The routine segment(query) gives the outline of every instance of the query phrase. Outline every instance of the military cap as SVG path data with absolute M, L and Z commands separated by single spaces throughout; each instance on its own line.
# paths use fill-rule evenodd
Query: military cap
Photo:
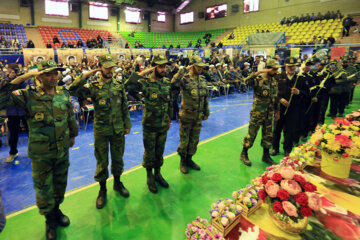
M 42 61 L 37 65 L 39 73 L 40 72 L 46 72 L 44 73 L 50 72 L 54 70 L 63 71 L 66 69 L 61 67 L 60 66 L 59 68 L 53 60 L 44 60 Z
M 169 63 L 165 56 L 163 55 L 157 55 L 153 57 L 152 64 L 153 66 L 158 65 L 167 64 Z
M 278 65 L 280 64 L 274 59 L 271 59 L 266 62 L 266 67 L 273 68 L 278 68 L 282 67 L 282 65 Z
M 105 68 L 109 68 L 116 67 L 116 65 L 113 60 L 112 56 L 109 54 L 105 54 L 100 56 L 99 56 L 98 60 L 101 65 Z
M 190 60 L 190 65 L 195 65 L 201 67 L 207 67 L 208 65 L 209 64 L 205 64 L 202 59 L 199 55 L 193 55 Z
M 297 66 L 298 64 L 297 59 L 296 59 L 293 57 L 287 57 L 285 60 L 285 66 Z

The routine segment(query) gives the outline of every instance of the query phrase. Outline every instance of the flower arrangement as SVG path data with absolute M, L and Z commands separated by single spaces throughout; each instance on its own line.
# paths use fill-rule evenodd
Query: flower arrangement
M 360 137 L 359 128 L 353 125 L 345 119 L 335 119 L 333 124 L 318 126 L 314 134 L 311 136 L 310 141 L 313 144 L 317 146 L 322 150 L 330 154 L 334 154 L 338 155 L 332 159 L 337 162 L 339 157 L 347 158 L 351 156 L 355 157 L 360 156 Z
M 220 214 L 220 220 L 221 224 L 225 227 L 235 220 L 236 217 L 241 214 L 243 210 L 241 206 L 236 204 L 234 200 L 228 198 L 224 200 L 219 200 L 211 205 L 212 209 L 211 211 L 210 209 L 211 219 L 214 219 L 219 217 Z
M 251 214 L 257 209 L 259 208 L 262 202 L 259 198 L 258 193 L 259 189 L 261 189 L 261 187 L 256 187 L 251 185 L 247 185 L 246 188 L 238 190 L 233 192 L 232 195 L 236 201 L 236 203 L 240 205 L 243 209 L 243 215 L 247 216 Z
M 260 199 L 265 200 L 269 203 L 269 207 L 270 211 L 278 220 L 287 225 L 287 227 L 291 226 L 295 226 L 299 223 L 300 225 L 304 223 L 303 219 L 312 215 L 313 211 L 318 211 L 320 208 L 320 199 L 317 193 L 313 193 L 317 190 L 316 186 L 307 181 L 305 175 L 300 171 L 296 171 L 289 166 L 285 167 L 280 167 L 277 172 L 272 174 L 271 176 L 265 175 L 261 178 L 264 183 L 264 188 L 260 189 L 258 193 Z M 307 225 L 307 218 L 306 223 Z
M 207 240 L 214 240 L 212 239 L 221 240 L 225 240 L 222 234 L 217 232 L 217 231 L 213 226 L 209 224 L 207 220 L 199 217 L 197 217 L 192 223 L 188 224 L 185 232 L 186 236 L 187 239 L 192 240 L 196 240 L 200 239 Z
M 354 111 L 351 113 L 346 115 L 345 118 L 348 121 L 353 125 L 357 127 L 360 127 L 360 109 L 356 111 Z
M 302 144 L 297 147 L 295 147 L 288 157 L 286 157 L 280 161 L 280 165 L 286 166 L 290 166 L 295 170 L 299 170 L 303 169 L 306 165 L 313 165 L 318 162 L 319 158 L 321 157 L 321 153 L 320 150 L 309 143 L 304 143 L 306 144 Z

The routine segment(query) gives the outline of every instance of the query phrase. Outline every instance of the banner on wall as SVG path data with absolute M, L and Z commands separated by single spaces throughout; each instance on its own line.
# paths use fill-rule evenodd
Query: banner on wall
M 30 63 L 34 65 L 37 65 L 40 61 L 45 60 L 54 60 L 54 51 L 53 49 L 49 49 L 36 48 L 32 49 L 23 49 L 24 59 L 25 65 L 26 65 Z
M 290 52 L 290 56 L 295 58 L 299 58 L 300 54 L 300 48 L 290 48 L 291 54 Z
M 111 56 L 112 56 L 114 61 L 117 62 L 126 60 L 130 60 L 131 58 L 131 53 L 130 49 L 123 48 L 121 48 L 116 49 L 111 49 Z
M 352 56 L 356 56 L 359 62 L 360 58 L 360 47 L 350 47 L 349 50 L 349 55 Z
M 345 55 L 346 51 L 346 47 L 332 47 L 331 55 L 331 59 L 341 60 L 340 59 L 340 57 L 344 55 Z
M 158 55 L 164 55 L 165 57 L 167 49 L 152 49 L 152 52 L 153 56 Z
M 151 54 L 150 55 L 150 50 L 148 49 L 131 49 L 132 55 L 133 55 L 133 59 L 134 59 L 138 56 L 143 55 L 148 58 L 150 58 Z
M 302 50 L 301 57 L 303 59 L 305 54 L 306 56 L 307 54 L 308 58 L 311 58 L 313 54 L 313 47 L 304 47 Z
M 228 54 L 231 60 L 233 57 L 233 49 L 232 48 L 229 48 L 225 49 L 225 53 L 227 56 Z
M 95 62 L 97 63 L 99 56 L 106 54 L 109 54 L 108 49 L 86 49 L 86 52 L 87 58 L 90 63 L 94 63 Z
M 275 48 L 268 48 L 266 51 L 268 57 L 273 58 L 275 55 Z
M 63 63 L 68 65 L 81 64 L 82 59 L 83 55 L 83 49 L 79 48 L 81 49 L 57 49 L 58 61 L 59 63 Z

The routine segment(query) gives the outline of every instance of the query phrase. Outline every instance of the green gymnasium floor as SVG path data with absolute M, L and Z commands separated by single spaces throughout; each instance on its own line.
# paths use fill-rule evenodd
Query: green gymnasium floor
M 112 191 L 112 178 L 108 182 L 108 202 L 105 208 L 101 210 L 96 210 L 95 203 L 99 187 L 96 183 L 67 193 L 62 209 L 71 218 L 71 225 L 66 228 L 58 228 L 58 239 L 78 240 L 122 239 L 176 240 L 185 238 L 184 232 L 187 224 L 198 216 L 209 219 L 210 204 L 221 198 L 231 197 L 232 192 L 245 186 L 256 176 L 264 171 L 267 165 L 261 162 L 262 152 L 259 135 L 253 148 L 248 152 L 253 164 L 252 168 L 242 164 L 239 159 L 242 139 L 247 132 L 247 124 L 202 142 L 194 159 L 202 167 L 202 171 L 192 171 L 187 175 L 181 174 L 179 170 L 179 156 L 175 154 L 167 155 L 163 170 L 163 174 L 170 184 L 170 189 L 160 189 L 158 194 L 153 194 L 148 191 L 146 183 L 146 173 L 142 167 L 136 167 L 124 173 L 123 180 L 130 192 L 130 196 L 127 200 Z M 0 236 L 0 240 L 37 239 L 44 239 L 45 224 L 43 216 L 39 215 L 37 207 L 32 207 L 8 216 L 6 228 Z M 355 99 L 350 109 L 346 109 L 346 114 L 360 108 L 360 90 L 358 86 L 355 93 Z M 274 159 L 278 162 L 284 155 L 280 154 Z M 327 119 L 328 123 L 332 119 Z

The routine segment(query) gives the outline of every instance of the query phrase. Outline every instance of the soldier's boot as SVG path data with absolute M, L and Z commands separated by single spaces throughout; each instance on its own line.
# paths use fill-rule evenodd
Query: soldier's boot
M 59 226 L 66 227 L 70 225 L 70 220 L 68 216 L 64 215 L 60 209 L 58 204 L 57 204 L 54 209 L 54 212 L 57 223 Z
M 263 154 L 262 161 L 270 165 L 271 165 L 275 164 L 271 157 L 270 158 L 269 149 L 265 148 L 263 150 Z
M 201 170 L 200 166 L 195 163 L 192 159 L 192 155 L 187 155 L 186 161 L 186 165 L 191 168 L 195 170 L 199 171 Z
M 279 154 L 279 150 L 275 149 L 272 149 L 270 153 L 271 156 L 275 156 Z
M 159 168 L 155 168 L 155 181 L 159 183 L 160 185 L 161 186 L 165 188 L 169 188 L 169 184 L 167 182 L 162 176 L 160 172 L 160 166 Z
M 129 196 L 129 191 L 125 188 L 123 184 L 120 180 L 120 176 L 114 176 L 114 182 L 113 189 L 116 191 L 122 196 L 126 198 L 130 197 Z
M 155 183 L 155 178 L 152 172 L 152 168 L 146 168 L 147 174 L 147 183 L 149 190 L 153 193 L 157 193 L 158 191 L 158 190 Z
M 48 212 L 50 213 L 45 214 L 46 222 L 46 240 L 55 240 L 57 239 L 57 235 L 56 231 L 57 225 L 56 217 L 55 216 L 54 211 Z
M 245 165 L 249 166 L 253 165 L 252 164 L 248 157 L 248 148 L 243 147 L 242 154 L 241 152 L 240 159 Z
M 97 209 L 101 209 L 105 206 L 107 198 L 107 196 L 106 181 L 102 182 L 100 182 L 100 190 L 96 201 L 96 205 Z
M 182 156 L 181 155 L 180 166 L 180 171 L 184 174 L 188 174 L 188 170 L 186 166 L 186 157 Z

